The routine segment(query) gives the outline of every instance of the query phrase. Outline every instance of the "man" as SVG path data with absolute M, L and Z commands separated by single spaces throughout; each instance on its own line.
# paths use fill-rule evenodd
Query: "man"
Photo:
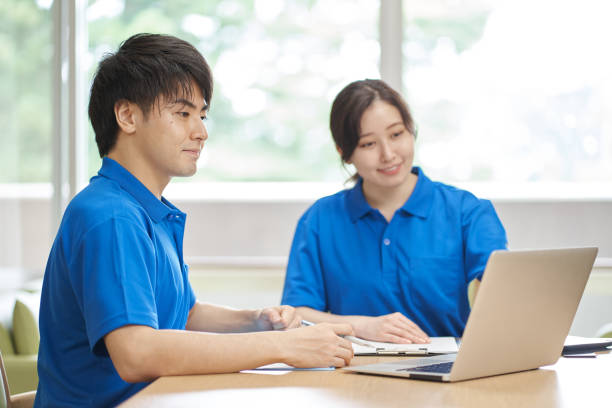
M 159 376 L 231 372 L 280 361 L 298 367 L 345 366 L 353 356 L 350 342 L 338 336 L 352 334 L 350 325 L 320 325 L 298 329 L 300 319 L 290 306 L 281 306 L 258 310 L 236 310 L 197 302 L 188 280 L 182 249 L 185 215 L 161 195 L 172 177 L 194 175 L 200 152 L 208 136 L 204 123 L 212 95 L 212 75 L 203 56 L 190 44 L 171 36 L 138 34 L 125 41 L 116 53 L 106 57 L 100 64 L 91 89 L 89 115 L 103 163 L 98 175 L 75 197 L 67 208 L 49 256 L 42 289 L 40 318 L 39 385 L 35 402 L 37 406 L 110 406 L 123 401 Z

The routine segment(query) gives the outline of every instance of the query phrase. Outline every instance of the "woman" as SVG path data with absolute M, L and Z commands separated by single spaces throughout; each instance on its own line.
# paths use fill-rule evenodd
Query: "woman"
M 304 318 L 314 322 L 344 322 L 352 325 L 357 336 L 372 340 L 402 343 L 427 342 L 430 336 L 461 336 L 470 311 L 467 294 L 468 284 L 475 279 L 480 280 L 490 253 L 494 250 L 507 248 L 505 231 L 491 203 L 477 198 L 468 192 L 428 179 L 420 168 L 413 166 L 415 134 L 414 123 L 408 108 L 401 96 L 381 80 L 364 80 L 351 83 L 339 93 L 333 103 L 330 118 L 330 127 L 335 144 L 343 162 L 353 164 L 357 171 L 355 186 L 319 200 L 305 212 L 298 223 L 291 250 L 281 303 L 296 306 Z

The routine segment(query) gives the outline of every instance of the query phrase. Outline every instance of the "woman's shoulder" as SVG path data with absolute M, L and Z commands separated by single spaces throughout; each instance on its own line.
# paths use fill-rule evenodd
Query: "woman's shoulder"
M 345 213 L 346 202 L 347 196 L 350 192 L 350 188 L 341 190 L 333 194 L 319 198 L 306 210 L 302 217 L 304 219 L 316 217 L 316 218 L 334 216 L 340 213 Z
M 432 184 L 434 192 L 434 196 L 446 203 L 463 210 L 470 210 L 482 206 L 487 207 L 491 205 L 489 200 L 480 198 L 470 191 L 453 185 L 437 181 L 432 181 Z

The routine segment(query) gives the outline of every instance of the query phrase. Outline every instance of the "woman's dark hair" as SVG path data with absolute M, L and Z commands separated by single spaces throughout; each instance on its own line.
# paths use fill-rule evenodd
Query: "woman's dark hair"
M 161 98 L 168 100 L 175 100 L 181 97 L 190 97 L 193 91 L 192 84 L 199 86 L 207 107 L 209 107 L 213 89 L 212 73 L 205 59 L 195 47 L 183 40 L 167 35 L 141 33 L 133 36 L 123 42 L 116 53 L 106 55 L 99 65 L 92 84 L 89 103 L 89 116 L 95 135 L 100 157 L 106 156 L 116 143 L 119 130 L 114 111 L 115 104 L 122 99 L 137 104 L 145 115 L 149 114 L 154 104 L 159 103 Z
M 348 162 L 358 144 L 361 131 L 360 126 L 362 115 L 377 99 L 388 103 L 397 108 L 402 118 L 405 128 L 414 136 L 415 130 L 413 119 L 406 103 L 399 94 L 382 80 L 366 79 L 353 82 L 346 86 L 336 97 L 332 105 L 330 116 L 330 128 L 335 144 L 341 151 L 341 158 L 343 162 Z

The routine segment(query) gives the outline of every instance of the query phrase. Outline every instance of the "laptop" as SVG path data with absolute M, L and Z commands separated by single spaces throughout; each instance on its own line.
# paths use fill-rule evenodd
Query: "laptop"
M 597 254 L 598 248 L 561 249 L 520 251 L 494 251 L 489 258 L 475 302 L 467 322 L 458 353 L 358 366 L 345 367 L 346 370 L 360 373 L 428 380 L 451 382 L 529 370 L 555 363 L 561 355 L 563 347 Z

